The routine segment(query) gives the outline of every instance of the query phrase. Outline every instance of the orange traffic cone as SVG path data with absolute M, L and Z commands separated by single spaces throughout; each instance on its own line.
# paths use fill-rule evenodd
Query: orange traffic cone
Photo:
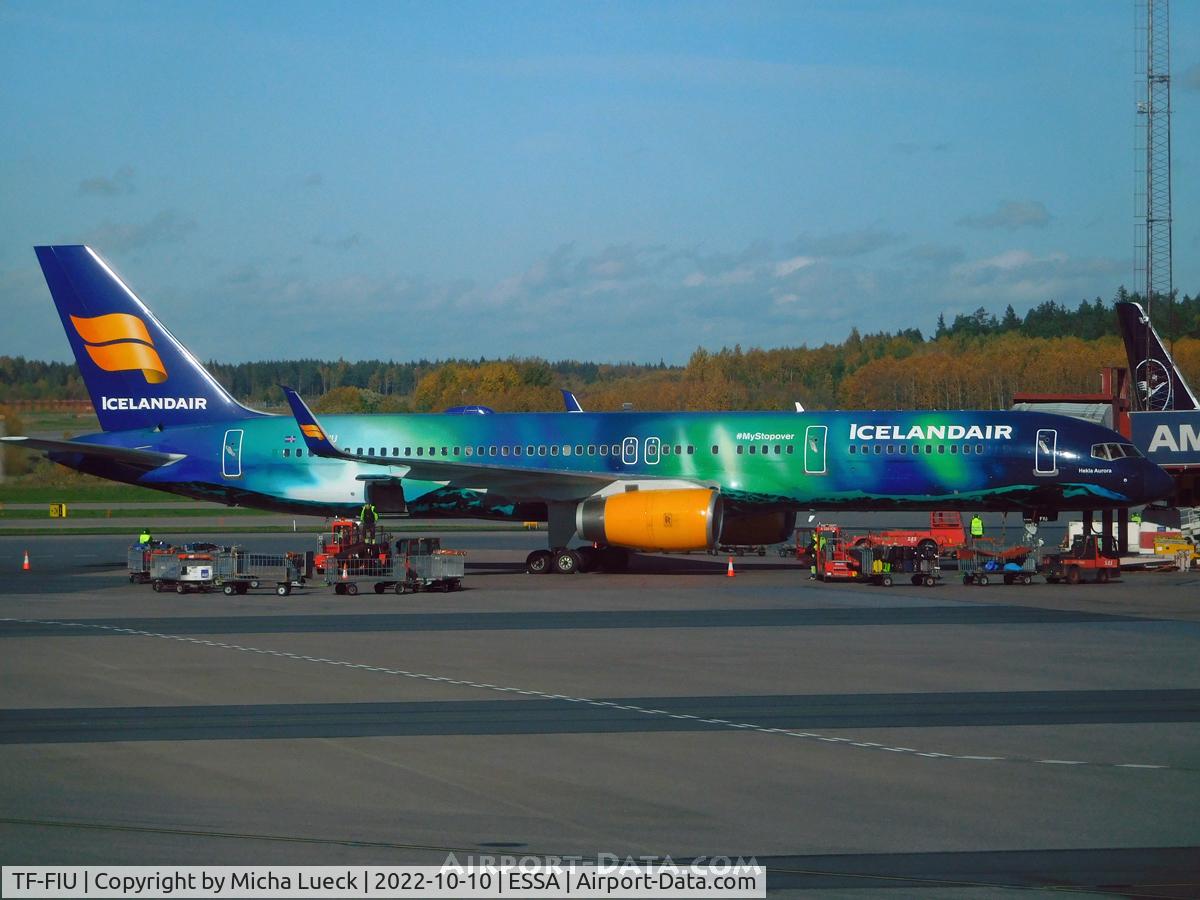
M 735 577 L 736 574 L 734 568 L 733 557 L 729 555 L 728 560 L 726 576 L 729 577 Z
M 348 569 L 346 564 L 344 563 L 341 576 L 342 580 L 348 580 Z
M 24 558 L 22 568 L 23 571 L 30 571 L 31 569 L 28 551 L 27 549 L 24 554 Z

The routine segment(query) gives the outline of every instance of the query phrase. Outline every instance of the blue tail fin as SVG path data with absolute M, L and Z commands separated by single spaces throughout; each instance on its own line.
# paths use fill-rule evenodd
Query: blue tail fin
M 35 247 L 36 252 L 103 430 L 107 431 L 210 423 L 261 416 L 238 403 L 162 324 L 99 255 L 84 245 Z

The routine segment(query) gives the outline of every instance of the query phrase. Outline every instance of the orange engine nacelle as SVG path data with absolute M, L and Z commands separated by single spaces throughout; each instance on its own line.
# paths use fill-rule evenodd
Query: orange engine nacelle
M 576 514 L 577 531 L 584 540 L 649 551 L 678 551 L 703 549 L 716 546 L 722 523 L 722 502 L 720 492 L 703 489 L 683 489 L 679 490 L 641 490 L 588 499 L 579 504 Z
M 725 515 L 720 534 L 721 544 L 738 545 L 763 545 L 783 542 L 791 539 L 794 531 L 796 515 L 794 511 L 786 510 L 780 510 L 739 515 Z

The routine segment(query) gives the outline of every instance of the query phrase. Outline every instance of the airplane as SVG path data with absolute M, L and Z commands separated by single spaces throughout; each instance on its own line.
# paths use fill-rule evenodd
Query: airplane
M 1147 503 L 1170 493 L 1172 480 L 1121 435 L 1099 425 L 1044 413 L 1000 411 L 622 412 L 329 415 L 318 421 L 295 391 L 285 389 L 293 416 L 269 415 L 240 404 L 160 322 L 112 267 L 88 246 L 37 246 L 36 252 L 103 431 L 63 441 L 14 436 L 3 440 L 43 452 L 55 462 L 93 475 L 230 505 L 325 516 L 353 514 L 367 500 L 383 514 L 546 521 L 549 548 L 528 554 L 527 571 L 568 573 L 593 568 L 622 570 L 632 551 L 702 550 L 724 544 L 764 544 L 789 539 L 801 510 L 995 510 L 1053 519 L 1061 511 L 1120 508 Z M 570 548 L 576 535 L 589 546 Z

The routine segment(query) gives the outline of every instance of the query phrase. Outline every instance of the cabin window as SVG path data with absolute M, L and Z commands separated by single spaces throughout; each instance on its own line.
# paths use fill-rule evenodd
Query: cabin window
M 356 447 L 356 455 L 360 456 L 363 455 L 363 449 L 362 447 L 358 447 L 357 449 Z
M 694 451 L 695 449 L 693 445 L 687 445 L 687 454 L 690 455 L 694 455 Z
M 774 455 L 782 455 L 782 445 L 774 445 Z
M 432 457 L 436 455 L 436 447 L 434 446 L 430 446 L 429 449 L 428 455 Z
M 587 445 L 587 456 L 594 456 L 596 449 L 596 445 Z
M 856 454 L 857 450 L 857 446 L 855 445 L 849 445 L 849 453 L 853 455 L 854 454 Z
M 882 452 L 882 448 L 880 444 L 875 444 L 873 448 L 874 455 L 880 455 Z
M 542 457 L 546 456 L 547 450 L 546 445 L 538 445 L 538 456 Z
M 978 443 L 975 447 L 975 451 L 976 455 L 981 455 L 984 451 L 984 445 Z
M 550 445 L 550 456 L 557 456 L 559 450 L 558 445 Z
M 563 445 L 562 450 L 562 454 L 564 457 L 568 457 L 572 455 L 572 449 L 571 445 Z
M 672 450 L 671 445 L 667 444 L 662 444 L 661 451 L 663 456 L 667 456 L 671 455 Z
M 424 455 L 424 449 L 421 445 L 416 448 L 416 455 L 419 457 Z
M 283 456 L 286 457 L 290 457 L 291 453 L 289 448 L 285 448 L 283 451 Z
M 485 455 L 485 446 L 476 446 L 476 455 L 480 457 Z
M 448 449 L 446 446 L 442 446 L 441 449 L 441 456 L 445 457 L 448 456 Z
M 608 445 L 600 445 L 599 450 L 599 454 L 602 456 L 607 456 L 609 452 L 609 448 Z
M 473 446 L 465 446 L 465 456 L 469 457 L 473 457 Z
M 513 455 L 518 457 L 522 455 L 522 449 L 523 449 L 521 445 L 515 445 L 513 448 Z
M 375 449 L 373 448 L 368 448 L 368 451 L 366 455 L 371 456 L 375 456 Z
M 584 454 L 584 450 L 583 445 L 575 445 L 574 451 L 576 456 L 581 456 Z
M 938 453 L 943 456 L 946 452 L 946 445 L 938 445 Z
M 893 455 L 895 452 L 895 446 L 890 444 L 886 448 L 886 453 L 889 455 Z
M 452 449 L 452 455 L 456 457 L 460 455 L 460 447 L 454 446 Z
M 304 450 L 301 448 L 297 448 L 296 453 L 296 457 L 300 457 L 304 456 Z
M 399 448 L 397 447 L 393 447 L 392 450 L 392 456 L 398 457 L 400 455 L 399 452 Z
M 794 446 L 792 445 L 787 445 L 786 450 L 787 455 L 793 455 L 794 451 Z
M 509 448 L 506 444 L 500 447 L 500 455 L 503 457 L 508 457 L 509 453 Z
M 950 453 L 953 455 L 957 454 L 958 450 L 958 445 L 950 445 Z
M 866 456 L 869 452 L 869 447 L 865 444 L 861 444 L 861 453 Z
M 412 455 L 412 451 L 411 447 L 405 447 L 404 450 L 404 457 L 408 457 Z
M 907 455 L 908 447 L 907 445 L 899 445 L 899 452 L 903 455 Z
M 534 445 L 527 445 L 525 449 L 525 456 L 534 456 L 536 451 Z
M 714 455 L 718 455 L 719 451 L 719 446 L 717 445 L 712 445 L 711 449 L 711 453 Z

